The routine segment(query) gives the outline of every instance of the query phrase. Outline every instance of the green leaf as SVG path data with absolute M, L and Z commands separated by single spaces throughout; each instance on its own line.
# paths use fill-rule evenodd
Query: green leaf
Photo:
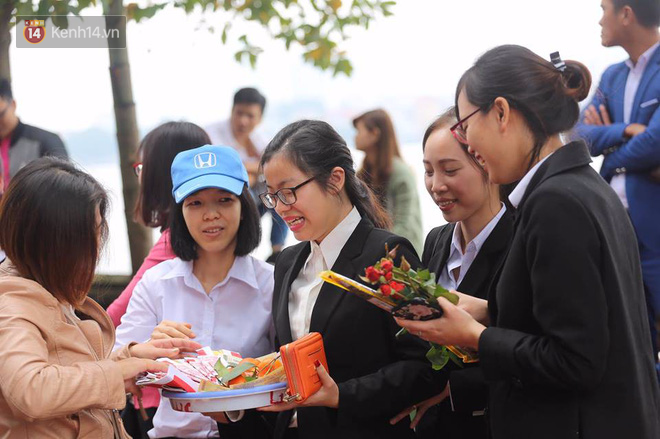
M 417 272 L 417 276 L 422 280 L 424 281 L 428 281 L 431 277 L 430 272 L 428 269 L 424 269 Z
M 455 294 L 443 289 L 445 291 L 442 291 L 438 293 L 436 289 L 436 291 L 435 298 L 444 297 L 452 303 L 452 304 L 457 305 L 459 301 L 459 297 Z
M 218 378 L 220 378 L 220 379 L 226 375 L 226 374 L 231 370 L 224 366 L 224 365 L 220 359 L 218 359 L 214 366 L 215 371 L 218 373 Z
M 445 346 L 441 346 L 433 343 L 431 343 L 431 349 L 427 352 L 426 357 L 431 363 L 434 370 L 441 370 L 446 365 L 449 360 L 450 356 L 448 351 Z

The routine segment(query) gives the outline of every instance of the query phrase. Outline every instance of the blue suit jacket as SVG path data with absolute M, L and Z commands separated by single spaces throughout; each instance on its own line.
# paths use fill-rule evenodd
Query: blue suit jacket
M 660 164 L 660 47 L 652 55 L 645 70 L 633 103 L 630 122 L 643 124 L 648 127 L 644 133 L 629 139 L 624 138 L 624 130 L 627 124 L 623 122 L 623 106 L 626 81 L 630 70 L 624 62 L 610 66 L 604 73 L 591 104 L 598 108 L 601 104 L 605 105 L 613 123 L 608 126 L 593 126 L 582 124 L 582 116 L 576 131 L 588 143 L 592 156 L 605 155 L 600 173 L 608 182 L 616 174 L 626 172 L 626 193 L 629 205 L 629 212 L 637 235 L 642 263 L 644 280 L 654 299 L 655 310 L 660 310 L 660 183 L 654 182 L 649 176 L 649 172 Z

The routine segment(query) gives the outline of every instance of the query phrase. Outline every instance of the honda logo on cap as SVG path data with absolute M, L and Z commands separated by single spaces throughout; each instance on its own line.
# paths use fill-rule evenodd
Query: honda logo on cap
M 200 153 L 194 156 L 194 164 L 197 169 L 199 169 L 215 167 L 217 163 L 217 159 L 215 153 L 206 152 L 204 153 Z

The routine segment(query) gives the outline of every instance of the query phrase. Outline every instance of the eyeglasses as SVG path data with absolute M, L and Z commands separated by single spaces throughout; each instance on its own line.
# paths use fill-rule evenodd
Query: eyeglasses
M 259 196 L 262 202 L 267 208 L 272 209 L 276 207 L 278 200 L 282 202 L 285 205 L 290 205 L 294 204 L 297 200 L 296 194 L 296 190 L 297 190 L 311 181 L 316 177 L 312 177 L 307 180 L 294 187 L 288 188 L 283 188 L 279 190 L 274 193 L 268 193 L 268 192 L 260 194 Z
M 462 124 L 482 109 L 478 108 L 467 116 L 460 120 L 450 128 L 451 133 L 458 142 L 466 145 L 468 144 L 465 130 Z
M 140 177 L 143 167 L 143 163 L 141 162 L 137 162 L 132 165 L 134 172 L 137 177 Z

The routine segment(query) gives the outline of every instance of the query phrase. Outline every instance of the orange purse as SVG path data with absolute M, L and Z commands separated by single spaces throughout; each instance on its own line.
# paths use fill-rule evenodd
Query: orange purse
M 319 332 L 312 332 L 293 342 L 280 347 L 280 354 L 287 378 L 288 384 L 288 395 L 284 400 L 291 401 L 302 402 L 321 388 L 321 381 L 316 369 L 315 362 L 320 362 L 328 372 L 327 362 L 322 338 Z

